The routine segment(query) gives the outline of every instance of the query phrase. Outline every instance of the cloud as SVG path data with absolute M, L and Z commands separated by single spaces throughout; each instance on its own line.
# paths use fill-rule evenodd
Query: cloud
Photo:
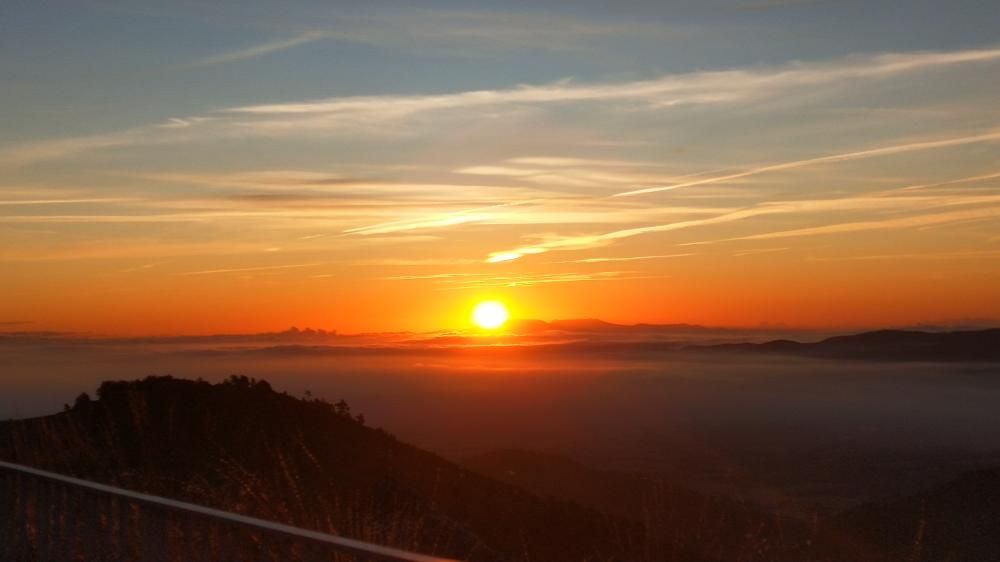
M 525 274 L 498 276 L 451 279 L 441 279 L 436 282 L 447 285 L 449 289 L 477 289 L 495 287 L 520 287 L 558 283 L 570 283 L 604 281 L 615 281 L 654 278 L 654 276 L 643 275 L 635 272 L 606 271 L 598 272 L 578 272 L 543 274 Z
M 553 251 L 579 250 L 604 246 L 619 240 L 652 233 L 658 233 L 727 223 L 766 215 L 838 211 L 917 211 L 930 208 L 967 205 L 987 205 L 1000 203 L 1000 196 L 935 195 L 921 196 L 899 196 L 903 188 L 866 195 L 833 199 L 823 199 L 769 202 L 750 207 L 723 212 L 708 218 L 679 221 L 663 224 L 642 226 L 603 233 L 557 237 L 538 243 L 490 253 L 486 259 L 486 263 L 499 263 Z M 832 227 L 818 227 L 814 229 L 801 229 L 792 234 L 778 234 L 730 238 L 723 241 L 773 238 L 838 231 Z M 899 228 L 907 225 L 910 217 L 894 221 L 871 221 L 858 224 L 855 228 L 864 229 L 877 228 L 879 224 L 887 228 Z M 842 226 L 844 233 L 850 228 Z M 987 209 L 985 216 L 992 216 Z M 940 224 L 932 221 L 925 224 Z M 942 223 L 962 219 L 946 220 Z M 985 212 L 981 209 L 973 212 Z
M 677 254 L 639 256 L 613 257 L 597 257 L 564 261 L 558 263 L 594 263 L 617 262 L 642 261 L 647 260 L 653 260 L 692 256 L 698 254 L 692 253 L 679 253 Z
M 661 107 L 685 103 L 710 104 L 738 101 L 781 88 L 811 86 L 842 80 L 885 77 L 926 68 L 963 64 L 990 62 L 1000 59 L 1000 49 L 984 49 L 946 52 L 923 52 L 890 54 L 842 59 L 835 62 L 790 65 L 766 70 L 728 70 L 669 75 L 651 80 L 598 84 L 576 84 L 568 80 L 542 85 L 525 85 L 510 89 L 469 91 L 436 95 L 339 97 L 299 102 L 254 105 L 231 108 L 230 113 L 264 116 L 318 115 L 397 119 L 428 111 L 514 104 L 546 104 L 559 103 L 638 100 Z
M 317 31 L 309 31 L 287 39 L 273 41 L 238 50 L 205 57 L 190 64 L 189 66 L 208 66 L 241 61 L 266 55 L 298 46 L 328 38 L 329 34 Z
M 44 161 L 58 160 L 81 153 L 97 150 L 117 147 L 142 142 L 145 135 L 150 131 L 146 128 L 140 128 L 120 132 L 98 135 L 94 135 L 29 143 L 0 150 L 0 167 L 17 167 Z
M 893 77 L 905 73 L 957 65 L 995 62 L 1000 59 L 1000 48 L 943 52 L 918 52 L 849 57 L 827 62 L 797 63 L 763 69 L 710 71 L 666 75 L 655 79 L 612 83 L 578 83 L 568 80 L 502 89 L 464 91 L 438 94 L 349 96 L 300 101 L 248 105 L 223 109 L 208 115 L 176 118 L 160 123 L 114 133 L 30 143 L 0 151 L 0 166 L 18 166 L 73 156 L 83 152 L 131 145 L 228 138 L 267 137 L 313 133 L 352 135 L 362 132 L 398 135 L 406 133 L 397 126 L 399 121 L 444 111 L 491 110 L 512 106 L 544 107 L 559 104 L 630 104 L 635 107 L 661 111 L 682 105 L 741 103 L 753 98 L 764 99 L 789 89 L 818 87 L 836 82 Z M 313 37 L 309 35 L 297 37 L 300 42 Z
M 0 200 L 0 206 L 40 205 L 72 204 L 99 203 L 124 202 L 134 200 L 129 198 L 76 198 L 74 199 L 34 199 L 12 200 Z
M 442 273 L 440 274 L 416 275 L 390 276 L 381 278 L 385 280 L 430 280 L 449 279 L 471 277 L 484 276 L 489 275 L 484 273 Z
M 177 243 L 158 239 L 138 240 L 123 242 L 119 237 L 103 240 L 74 240 L 58 243 L 12 245 L 5 248 L 0 246 L 0 262 L 31 262 L 124 259 L 148 259 L 156 257 L 178 258 L 200 256 L 231 256 L 242 254 L 253 256 L 261 254 L 259 245 L 229 242 Z M 129 271 L 120 269 L 116 273 L 121 273 Z M 131 268 L 133 272 L 144 268 Z
M 486 259 L 486 263 L 498 263 L 516 260 L 528 255 L 534 255 L 557 250 L 579 250 L 605 246 L 615 241 L 653 232 L 664 232 L 731 221 L 758 215 L 763 213 L 760 209 L 749 208 L 718 215 L 710 218 L 681 221 L 666 224 L 638 227 L 597 234 L 559 237 L 537 244 L 519 247 L 512 250 L 493 252 Z
M 911 260 L 932 260 L 975 259 L 980 259 L 984 257 L 1000 257 L 1000 249 L 996 250 L 962 250 L 950 252 L 907 253 L 862 255 L 817 257 L 813 256 L 808 258 L 809 261 L 850 261 Z
M 219 188 L 229 188 L 238 187 L 252 189 L 309 188 L 316 189 L 339 188 L 345 186 L 366 186 L 377 183 L 370 178 L 352 177 L 326 171 L 291 169 L 271 169 L 267 170 L 249 170 L 237 172 L 196 173 L 174 172 L 160 172 L 133 174 L 132 177 L 170 183 L 184 183 Z
M 474 209 L 460 211 L 432 217 L 426 217 L 409 220 L 396 221 L 349 229 L 345 230 L 344 234 L 358 234 L 362 235 L 383 234 L 405 231 L 444 227 L 483 221 L 487 219 L 489 215 L 482 212 L 509 207 L 528 204 L 534 201 L 523 201 L 521 202 L 507 203 Z
M 613 187 L 670 182 L 678 182 L 718 171 L 711 171 L 680 175 L 645 171 L 621 170 L 630 164 L 626 161 L 610 161 L 564 158 L 536 158 L 529 157 L 511 159 L 507 162 L 521 164 L 521 168 L 502 165 L 478 165 L 455 169 L 454 173 L 462 174 L 507 177 L 542 185 L 555 186 L 588 187 Z M 658 165 L 649 163 L 634 163 L 638 167 L 647 169 Z M 524 166 L 535 166 L 530 168 Z
M 910 186 L 901 189 L 900 191 L 909 191 L 922 190 L 937 187 L 943 187 L 965 183 L 973 183 L 985 180 L 1000 178 L 1000 172 L 993 172 L 991 173 L 978 175 L 940 182 L 923 184 Z
M 466 204 L 477 199 L 485 203 L 514 198 L 528 198 L 543 195 L 540 191 L 510 186 L 460 183 L 424 183 L 420 182 L 347 176 L 328 171 L 304 170 L 251 170 L 239 172 L 193 173 L 160 172 L 154 173 L 132 174 L 131 177 L 167 183 L 183 183 L 227 190 L 238 188 L 265 192 L 253 194 L 241 194 L 237 196 L 248 200 L 255 199 L 259 200 L 315 196 L 337 198 L 341 204 L 350 199 L 382 205 L 390 204 L 397 205 L 405 201 L 417 203 L 433 203 Z M 387 204 L 386 195 L 392 195 L 393 201 Z
M 623 160 L 591 159 L 583 158 L 561 157 L 532 156 L 534 157 L 521 157 L 509 159 L 509 163 L 533 166 L 560 167 L 628 167 L 653 166 L 659 166 L 659 163 L 637 161 Z
M 805 167 L 820 164 L 833 163 L 891 155 L 910 152 L 1000 140 L 1000 131 L 991 131 L 987 133 L 961 137 L 910 143 L 869 149 L 763 166 L 741 172 L 664 186 L 646 188 L 619 193 L 615 196 L 634 196 L 687 187 L 711 184 L 743 178 L 765 173 Z
M 449 289 L 468 289 L 472 288 L 529 286 L 541 284 L 562 283 L 592 281 L 602 281 L 645 278 L 636 276 L 636 272 L 603 271 L 599 272 L 578 272 L 543 274 L 530 273 L 507 275 L 495 275 L 487 273 L 470 272 L 429 274 L 423 275 L 406 275 L 382 277 L 383 280 L 415 281 L 428 281 L 436 284 L 447 285 Z
M 602 41 L 643 41 L 682 38 L 698 31 L 689 24 L 683 27 L 654 22 L 638 21 L 587 20 L 574 18 L 565 13 L 551 14 L 534 11 L 527 13 L 462 10 L 429 10 L 395 9 L 391 11 L 362 13 L 339 10 L 333 18 L 313 15 L 300 24 L 321 28 L 331 39 L 373 46 L 422 51 L 464 57 L 493 53 L 497 51 L 583 51 L 592 49 Z
M 908 228 L 979 219 L 1000 217 L 1000 206 L 952 211 L 941 213 L 880 220 L 850 222 L 752 235 L 734 238 L 730 240 L 760 240 L 819 235 L 825 234 Z
M 186 272 L 178 274 L 187 276 L 200 275 L 233 273 L 252 272 L 291 269 L 313 267 L 324 265 L 321 263 L 303 263 L 295 264 L 235 268 L 206 270 Z
M 417 266 L 467 265 L 480 263 L 480 260 L 467 258 L 379 258 L 377 259 L 361 260 L 354 263 L 357 265 L 373 265 L 410 267 Z
M 506 166 L 473 166 L 456 169 L 455 173 L 463 174 L 478 175 L 508 176 L 515 177 L 528 176 L 540 173 L 538 170 L 531 169 L 504 167 Z
M 343 232 L 347 234 L 358 234 L 362 235 L 383 234 L 413 230 L 432 229 L 477 222 L 484 220 L 484 215 L 462 212 L 433 218 L 404 221 L 396 221 L 363 227 L 348 229 Z
M 775 248 L 764 248 L 752 249 L 746 250 L 739 252 L 733 254 L 734 257 L 741 257 L 751 255 L 756 255 L 766 253 L 770 253 L 788 250 L 788 247 L 779 247 Z
M 603 233 L 561 237 L 540 243 L 489 253 L 486 263 L 499 263 L 556 250 L 578 250 L 604 246 L 614 241 L 646 234 L 719 224 L 770 214 L 843 210 L 870 210 L 882 208 L 924 208 L 932 206 L 963 205 L 993 202 L 991 197 L 893 197 L 889 196 L 928 187 L 997 178 L 996 174 L 986 174 L 934 184 L 926 184 L 890 190 L 864 196 L 835 199 L 770 202 L 747 208 L 721 213 L 713 217 L 632 228 Z M 618 196 L 643 194 L 652 192 L 713 183 L 746 177 L 767 172 L 780 171 L 827 163 L 831 163 L 1000 140 L 1000 132 L 992 131 L 987 133 L 927 141 L 900 144 L 764 166 L 742 172 L 676 184 L 668 187 L 652 188 L 617 194 Z M 848 231 L 852 228 L 862 229 L 877 228 L 879 224 L 887 228 L 898 228 L 910 224 L 906 218 L 898 221 L 871 221 L 856 223 L 852 226 L 842 225 L 790 231 L 783 235 L 779 233 L 730 239 L 739 240 Z M 941 223 L 954 222 L 942 216 Z M 928 218 L 931 222 L 919 224 L 940 224 Z

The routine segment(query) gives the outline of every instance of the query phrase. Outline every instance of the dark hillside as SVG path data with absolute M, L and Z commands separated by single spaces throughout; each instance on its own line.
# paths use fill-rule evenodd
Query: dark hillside
M 595 469 L 558 455 L 518 450 L 502 450 L 475 456 L 464 460 L 464 465 L 480 473 L 517 486 L 541 496 L 573 501 L 621 517 L 638 521 L 652 534 L 661 534 L 673 550 L 702 552 L 720 560 L 737 559 L 749 552 L 756 552 L 766 560 L 768 555 L 779 558 L 808 538 L 809 530 L 801 521 L 765 512 L 748 503 L 708 496 L 676 485 L 668 476 L 649 474 Z
M 401 548 L 470 561 L 623 562 L 823 561 L 886 562 L 897 560 L 976 562 L 1000 559 L 1000 471 L 977 472 L 952 484 L 914 497 L 859 507 L 831 521 L 803 524 L 760 511 L 748 504 L 701 495 L 645 475 L 595 470 L 555 456 L 509 450 L 468 460 L 476 473 L 401 442 L 382 430 L 369 428 L 343 403 L 334 404 L 275 393 L 266 382 L 236 376 L 219 385 L 163 377 L 131 382 L 104 382 L 95 401 L 83 396 L 63 413 L 41 418 L 0 423 L 0 455 L 2 459 L 141 491 Z
M 0 458 L 138 490 L 427 553 L 472 560 L 639 560 L 639 547 L 645 542 L 636 526 L 568 502 L 540 499 L 516 488 L 467 471 L 438 457 L 400 442 L 381 430 L 368 428 L 350 414 L 349 407 L 275 393 L 267 383 L 236 376 L 223 384 L 160 378 L 102 384 L 96 401 L 81 399 L 63 414 L 0 424 Z
M 894 500 L 863 505 L 839 516 L 830 525 L 843 533 L 856 538 L 859 544 L 879 545 L 884 555 L 871 558 L 882 561 L 905 560 L 946 560 L 958 562 L 991 562 L 1000 560 L 1000 468 L 969 473 L 953 482 L 922 493 Z

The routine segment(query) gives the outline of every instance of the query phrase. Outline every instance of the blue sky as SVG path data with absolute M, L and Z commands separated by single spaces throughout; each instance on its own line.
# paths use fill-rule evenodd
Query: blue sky
M 793 1 L 622 2 L 618 3 L 552 2 L 363 2 L 112 2 L 7 2 L 0 10 L 0 69 L 7 83 L 2 91 L 4 140 L 125 127 L 178 114 L 201 113 L 220 106 L 342 95 L 381 93 L 418 93 L 498 87 L 568 78 L 590 81 L 632 79 L 670 73 L 773 64 L 844 56 L 852 53 L 963 49 L 996 42 L 1000 17 L 995 3 L 980 1 L 861 1 L 855 2 Z M 317 39 L 225 63 L 201 65 L 197 63 L 303 37 L 312 32 Z

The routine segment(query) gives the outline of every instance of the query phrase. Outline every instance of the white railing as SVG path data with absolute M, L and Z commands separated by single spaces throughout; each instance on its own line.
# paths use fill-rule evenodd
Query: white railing
M 159 521 L 151 525 L 167 525 L 168 519 L 161 514 L 139 522 L 139 512 L 153 510 L 202 518 L 215 524 L 215 542 L 226 559 L 241 559 L 232 554 L 232 537 L 225 538 L 225 527 L 236 527 L 283 539 L 287 548 L 289 541 L 299 541 L 306 545 L 293 551 L 301 553 L 292 558 L 300 560 L 373 560 L 399 562 L 458 562 L 447 558 L 424 555 L 194 504 L 106 485 L 0 460 L 0 488 L 0 540 L 10 549 L 28 550 L 33 560 L 60 560 L 59 555 L 52 553 L 75 549 L 77 554 L 88 555 L 86 551 L 104 540 L 93 536 L 95 522 L 81 522 L 77 516 L 69 517 L 58 512 L 71 503 L 68 499 L 73 493 L 95 494 L 104 501 L 106 515 L 91 506 L 73 508 L 79 513 L 93 513 L 100 529 L 115 533 L 133 529 L 135 545 L 126 548 L 128 541 L 111 541 L 121 548 L 139 554 L 134 558 L 125 553 L 114 553 L 114 560 L 169 560 L 170 556 L 155 551 L 157 543 L 162 543 L 163 530 L 150 531 L 150 520 Z M 256 536 L 257 551 L 252 560 L 271 560 Z M 74 528 L 79 536 L 72 539 L 73 545 L 52 544 L 70 536 Z M 195 548 L 181 532 L 174 533 L 186 544 L 172 549 Z M 210 543 L 210 533 L 203 529 L 194 533 Z M 146 540 L 153 535 L 159 535 L 159 540 Z M 5 554 L 18 556 L 17 551 Z

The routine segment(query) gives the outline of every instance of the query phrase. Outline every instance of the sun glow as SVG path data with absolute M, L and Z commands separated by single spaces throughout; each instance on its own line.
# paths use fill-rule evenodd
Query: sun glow
M 472 313 L 472 320 L 474 324 L 483 329 L 495 329 L 501 327 L 506 321 L 509 315 L 505 306 L 501 303 L 497 301 L 485 301 L 476 305 Z

